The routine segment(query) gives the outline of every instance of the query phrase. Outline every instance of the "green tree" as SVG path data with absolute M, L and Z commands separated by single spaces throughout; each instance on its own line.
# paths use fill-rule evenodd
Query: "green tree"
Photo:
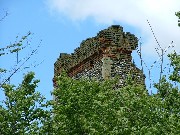
M 168 81 L 164 75 L 159 83 L 154 85 L 157 89 L 159 93 L 151 95 L 150 96 L 144 86 L 139 85 L 135 85 L 130 77 L 127 82 L 127 86 L 120 89 L 114 90 L 113 89 L 117 82 L 116 80 L 110 80 L 103 82 L 92 80 L 83 79 L 77 80 L 70 78 L 64 73 L 57 77 L 57 87 L 53 92 L 55 99 L 52 104 L 54 116 L 53 119 L 53 133 L 56 134 L 113 134 L 172 134 L 180 134 L 180 93 L 178 87 L 173 85 L 172 81 L 179 83 L 179 70 L 180 56 L 175 53 L 170 55 L 171 63 L 174 68 L 173 74 L 169 76 L 170 80 Z
M 6 84 L 3 87 L 6 99 L 3 101 L 3 105 L 0 106 L 0 134 L 6 135 L 10 135 L 31 134 L 38 134 L 43 132 L 46 130 L 42 127 L 43 123 L 47 127 L 48 126 L 48 122 L 50 118 L 50 114 L 49 111 L 44 108 L 46 104 L 44 103 L 45 99 L 40 93 L 35 91 L 35 87 L 36 88 L 39 81 L 34 79 L 34 73 L 31 72 L 26 75 L 25 75 L 23 80 L 21 84 L 16 88 L 15 86 Z
M 24 76 L 24 78 L 21 84 L 17 87 L 13 86 L 15 85 L 10 85 L 6 84 L 10 79 L 18 70 L 23 69 L 23 67 L 28 60 L 37 52 L 38 44 L 37 48 L 32 50 L 28 56 L 24 57 L 24 59 L 20 60 L 19 59 L 18 55 L 20 51 L 25 49 L 26 48 L 30 45 L 28 41 L 28 38 L 33 34 L 30 32 L 28 32 L 27 35 L 21 37 L 17 36 L 15 42 L 9 45 L 5 45 L 5 47 L 1 47 L 0 50 L 0 58 L 4 60 L 4 56 L 16 53 L 17 55 L 17 61 L 15 65 L 13 66 L 13 70 L 8 70 L 5 66 L 4 68 L 2 64 L 0 67 L 0 80 L 0 90 L 4 91 L 5 96 L 5 100 L 1 101 L 0 108 L 0 134 L 6 135 L 23 134 L 51 134 L 50 126 L 51 116 L 52 116 L 48 110 L 46 109 L 47 105 L 48 104 L 44 103 L 45 99 L 40 93 L 35 91 L 36 88 L 39 81 L 40 80 L 34 80 L 34 73 L 31 72 Z M 4 20 L 8 15 L 7 11 L 6 13 L 1 19 L 0 17 L 0 22 Z

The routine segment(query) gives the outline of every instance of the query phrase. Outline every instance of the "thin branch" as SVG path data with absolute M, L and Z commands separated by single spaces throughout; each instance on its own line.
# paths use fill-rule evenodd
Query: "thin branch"
M 4 20 L 4 19 L 10 14 L 6 11 L 4 16 L 0 19 L 0 22 Z
M 147 20 L 149 26 L 154 37 L 156 42 L 158 45 L 160 49 L 162 49 L 156 37 L 151 25 L 149 21 Z
M 33 55 L 37 52 L 37 49 L 36 49 L 34 50 L 33 50 L 29 56 L 28 58 L 27 56 L 27 58 L 19 67 L 15 69 L 13 73 L 6 79 L 5 80 L 0 86 L 0 88 L 9 80 L 10 80 L 11 77 L 24 65 L 31 57 Z M 39 47 L 39 46 L 38 45 L 38 47 Z

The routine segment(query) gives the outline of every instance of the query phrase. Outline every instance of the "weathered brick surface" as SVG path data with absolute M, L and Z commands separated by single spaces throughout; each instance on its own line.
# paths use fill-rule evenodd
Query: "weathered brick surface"
M 138 45 L 138 41 L 136 36 L 128 32 L 123 32 L 123 28 L 118 25 L 114 25 L 104 30 L 101 30 L 95 37 L 89 38 L 83 41 L 80 45 L 80 47 L 76 48 L 72 54 L 61 53 L 60 56 L 54 64 L 54 76 L 61 74 L 62 70 L 66 70 L 69 76 L 74 78 L 77 79 L 83 77 L 94 78 L 99 80 L 108 79 L 117 75 L 120 77 L 120 82 L 119 86 L 125 85 L 124 84 L 124 82 L 128 74 L 131 74 L 134 79 L 137 83 L 144 84 L 145 77 L 140 69 L 137 68 L 132 62 L 132 55 L 131 57 L 132 50 L 135 50 Z M 55 85 L 55 79 L 54 81 L 54 87 Z

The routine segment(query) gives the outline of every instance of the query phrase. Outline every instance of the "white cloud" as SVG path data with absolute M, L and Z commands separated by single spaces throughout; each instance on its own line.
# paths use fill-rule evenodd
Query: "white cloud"
M 157 45 L 154 40 L 152 33 L 149 26 L 148 27 L 147 19 L 149 20 L 158 39 L 158 40 L 163 48 L 167 47 L 173 40 L 176 46 L 175 50 L 180 51 L 180 29 L 177 25 L 177 19 L 175 14 L 180 8 L 180 0 L 48 0 L 48 4 L 51 10 L 56 11 L 62 15 L 62 14 L 70 18 L 74 21 L 80 21 L 84 20 L 89 17 L 94 18 L 97 23 L 111 24 L 115 21 L 124 23 L 132 26 L 136 28 L 140 31 L 141 35 L 146 38 L 146 40 L 143 45 L 144 54 L 148 56 L 154 56 L 155 51 L 154 49 Z

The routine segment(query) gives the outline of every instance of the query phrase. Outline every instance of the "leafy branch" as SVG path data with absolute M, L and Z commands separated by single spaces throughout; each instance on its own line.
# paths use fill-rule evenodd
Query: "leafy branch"
M 10 53 L 15 53 L 16 51 L 16 53 L 21 50 L 25 48 L 27 46 L 23 46 L 23 41 L 27 40 L 27 38 L 33 33 L 29 32 L 28 31 L 27 35 L 26 35 L 22 37 L 21 38 L 17 43 L 14 43 L 5 47 L 1 48 L 0 49 L 0 56 L 6 55 Z M 15 37 L 18 38 L 18 37 L 19 36 Z
M 180 26 L 180 11 L 178 12 L 176 12 L 175 15 L 179 18 L 178 23 L 179 28 Z

